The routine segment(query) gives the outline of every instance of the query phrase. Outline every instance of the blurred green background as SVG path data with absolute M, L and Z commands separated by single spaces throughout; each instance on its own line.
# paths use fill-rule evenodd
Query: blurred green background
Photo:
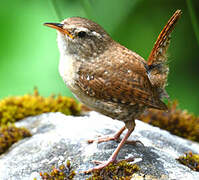
M 15 1 L 11 0 L 1 1 L 0 8 L 0 99 L 8 96 L 17 95 L 22 95 L 28 93 L 32 93 L 35 86 L 38 87 L 40 94 L 46 96 L 53 94 L 59 94 L 73 96 L 65 86 L 58 72 L 58 68 L 59 54 L 56 41 L 56 31 L 41 25 L 45 22 L 58 22 L 63 19 L 68 17 L 75 16 L 87 17 L 97 22 L 103 26 L 115 40 L 147 59 L 155 41 L 159 33 L 168 20 L 177 9 L 181 9 L 183 14 L 172 35 L 172 39 L 168 54 L 169 54 L 170 69 L 169 80 L 167 90 L 170 95 L 171 99 L 176 99 L 180 102 L 180 107 L 196 114 L 199 115 L 199 44 L 197 24 L 199 21 L 199 0 L 138 0 L 39 0 L 19 0 Z M 192 6 L 192 11 L 189 5 L 187 6 L 190 2 Z

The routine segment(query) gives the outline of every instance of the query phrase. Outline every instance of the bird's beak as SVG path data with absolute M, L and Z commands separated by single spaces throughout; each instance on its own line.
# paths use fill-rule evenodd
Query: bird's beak
M 55 29 L 59 31 L 64 34 L 65 34 L 71 38 L 72 39 L 74 39 L 74 37 L 70 32 L 63 28 L 63 24 L 59 23 L 44 23 L 44 25 Z

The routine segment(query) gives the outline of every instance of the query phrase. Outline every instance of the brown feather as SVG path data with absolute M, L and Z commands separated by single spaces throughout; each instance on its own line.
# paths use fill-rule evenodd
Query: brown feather
M 122 52 L 118 54 L 115 53 L 107 55 L 108 51 L 103 53 L 104 59 L 103 63 L 102 61 L 95 60 L 95 63 L 90 62 L 88 61 L 82 64 L 78 72 L 79 76 L 77 80 L 77 84 L 85 93 L 98 99 L 101 99 L 105 101 L 115 102 L 123 104 L 140 104 L 158 109 L 166 109 L 166 105 L 160 101 L 156 89 L 152 86 L 147 74 L 145 66 L 145 61 L 140 56 L 124 47 L 120 45 L 121 46 L 111 46 L 118 48 L 114 50 Z M 102 59 L 103 57 L 98 57 Z
M 166 63 L 167 61 L 167 57 L 166 53 L 170 42 L 170 35 L 174 28 L 181 15 L 181 10 L 177 10 L 169 20 L 159 35 L 155 44 L 150 54 L 148 59 L 148 63 L 147 63 L 150 69 L 150 80 L 153 85 L 159 88 L 160 88 L 164 89 L 166 85 L 167 81 L 167 77 L 168 75 L 169 69 Z
M 161 58 L 161 56 L 164 56 L 168 47 L 170 38 L 169 37 L 169 36 L 173 30 L 182 13 L 181 14 L 181 10 L 177 10 L 169 20 L 159 35 L 153 48 L 149 56 L 148 60 L 148 64 L 149 66 L 155 63 L 159 64 L 157 63 L 165 62 L 166 58 L 166 57 Z

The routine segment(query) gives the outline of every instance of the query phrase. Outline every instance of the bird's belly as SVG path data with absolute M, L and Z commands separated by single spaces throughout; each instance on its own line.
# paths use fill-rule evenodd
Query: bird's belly
M 100 100 L 89 96 L 82 91 L 80 90 L 75 95 L 82 103 L 96 111 L 107 116 L 111 117 L 111 118 L 126 122 L 127 121 L 131 121 L 138 117 L 144 111 L 145 107 L 138 104 L 130 105 L 126 105 L 120 104 L 113 102 L 105 101 L 101 99 Z

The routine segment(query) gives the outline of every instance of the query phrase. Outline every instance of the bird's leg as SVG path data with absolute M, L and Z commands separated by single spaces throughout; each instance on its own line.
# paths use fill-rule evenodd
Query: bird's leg
M 120 136 L 126 128 L 125 126 L 121 128 L 114 136 L 110 137 L 103 137 L 96 140 L 93 139 L 94 140 L 89 140 L 87 141 L 89 144 L 95 142 L 96 141 L 97 143 L 106 142 L 112 140 L 113 140 L 117 141 L 120 137 Z
M 126 134 L 122 140 L 119 144 L 115 151 L 113 153 L 108 160 L 109 161 L 106 161 L 97 166 L 86 171 L 83 172 L 86 173 L 90 173 L 96 170 L 100 170 L 107 166 L 111 163 L 117 162 L 116 161 L 116 159 L 118 154 L 120 150 L 124 144 L 125 142 L 131 134 L 132 133 L 134 129 L 134 125 L 132 126 L 130 127 L 132 128 L 127 127 L 128 129 L 127 133 Z

